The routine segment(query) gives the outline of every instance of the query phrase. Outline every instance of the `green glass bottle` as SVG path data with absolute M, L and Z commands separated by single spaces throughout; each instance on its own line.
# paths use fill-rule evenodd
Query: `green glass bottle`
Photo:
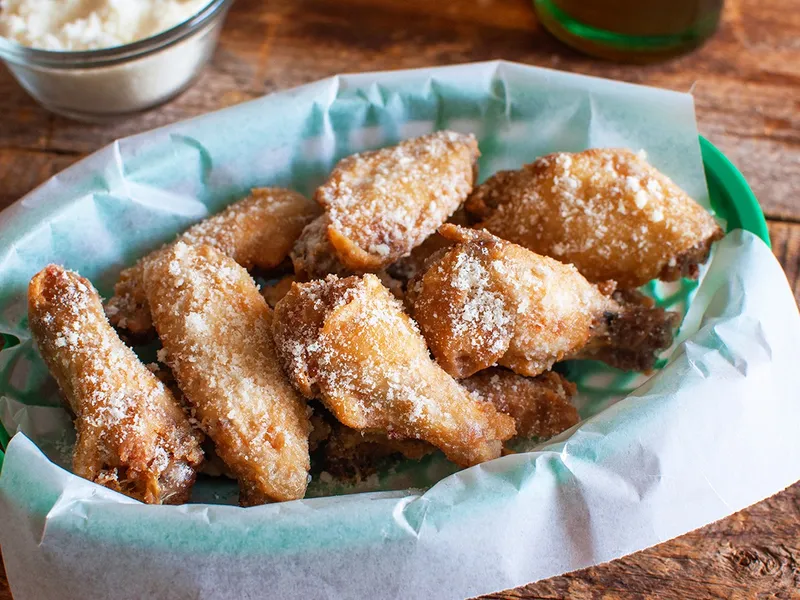
M 702 44 L 717 29 L 724 0 L 532 0 L 543 27 L 565 43 L 585 53 L 608 59 L 631 62 L 650 62 L 683 53 Z

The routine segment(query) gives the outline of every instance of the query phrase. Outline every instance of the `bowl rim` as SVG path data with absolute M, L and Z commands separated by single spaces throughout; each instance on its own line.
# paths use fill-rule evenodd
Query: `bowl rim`
M 217 19 L 223 17 L 235 0 L 210 0 L 200 11 L 184 21 L 155 35 L 123 45 L 91 50 L 59 51 L 24 46 L 0 35 L 0 59 L 17 65 L 63 69 L 79 69 L 114 65 L 150 55 L 189 37 Z

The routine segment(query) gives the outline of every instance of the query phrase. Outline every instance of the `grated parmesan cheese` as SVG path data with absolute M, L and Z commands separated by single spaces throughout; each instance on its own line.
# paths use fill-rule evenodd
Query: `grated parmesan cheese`
M 62 51 L 92 50 L 123 45 L 154 36 L 187 20 L 208 5 L 210 0 L 0 0 L 0 35 L 25 46 L 47 50 Z

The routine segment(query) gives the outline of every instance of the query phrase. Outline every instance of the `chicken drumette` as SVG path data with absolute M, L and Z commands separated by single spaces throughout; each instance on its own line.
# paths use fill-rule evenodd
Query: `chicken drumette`
M 194 430 L 175 397 L 120 339 L 107 321 L 99 296 L 89 281 L 58 266 L 50 265 L 32 278 L 29 288 L 29 321 L 31 330 L 42 357 L 56 380 L 75 418 L 77 438 L 73 459 L 74 474 L 149 504 L 180 504 L 188 501 L 197 471 L 203 461 L 200 434 Z
M 173 244 L 179 241 L 191 245 L 207 244 L 219 250 L 247 269 L 253 268 L 270 269 L 278 266 L 286 259 L 294 243 L 307 223 L 320 213 L 319 207 L 312 201 L 293 191 L 279 188 L 257 188 L 252 190 L 250 196 L 229 206 L 221 212 L 193 226 L 179 236 Z M 170 248 L 172 244 L 144 256 L 131 267 L 122 271 L 115 287 L 115 295 L 107 302 L 106 311 L 113 325 L 136 336 L 143 336 L 152 330 L 152 321 L 143 283 L 144 267 Z
M 431 259 L 428 269 L 409 285 L 407 301 L 438 363 L 454 377 L 463 378 L 496 364 L 507 367 L 520 374 L 533 377 L 550 369 L 556 361 L 588 355 L 623 369 L 648 370 L 654 366 L 658 351 L 670 346 L 678 315 L 653 307 L 648 300 L 638 296 L 613 294 L 613 281 L 598 286 L 588 282 L 574 267 L 537 254 L 485 232 L 445 224 L 439 233 L 458 244 Z
M 373 274 L 341 279 L 335 276 L 295 286 L 276 306 L 274 328 L 275 341 L 286 371 L 294 385 L 308 398 L 318 397 L 342 424 L 354 429 L 381 432 L 396 437 L 422 439 L 438 447 L 455 463 L 468 466 L 498 457 L 502 449 L 502 442 L 515 434 L 513 419 L 496 411 L 492 404 L 478 401 L 430 359 L 424 340 L 411 319 L 404 313 L 401 305 Z
M 545 156 L 519 170 L 498 172 L 475 190 L 464 205 L 477 227 L 533 251 L 574 265 L 591 282 L 614 280 L 622 288 L 635 288 L 655 278 L 670 281 L 685 276 L 697 278 L 698 266 L 707 260 L 712 242 L 723 237 L 723 232 L 709 213 L 668 178 L 631 151 L 612 149 L 594 149 L 576 153 L 559 153 Z
M 144 284 L 154 323 L 164 348 L 164 356 L 189 404 L 193 407 L 201 427 L 214 443 L 216 452 L 240 482 L 240 504 L 249 505 L 303 498 L 310 464 L 308 441 L 311 428 L 304 400 L 292 387 L 281 370 L 271 336 L 272 313 L 249 274 L 231 258 L 208 245 L 191 246 L 179 242 L 145 265 Z

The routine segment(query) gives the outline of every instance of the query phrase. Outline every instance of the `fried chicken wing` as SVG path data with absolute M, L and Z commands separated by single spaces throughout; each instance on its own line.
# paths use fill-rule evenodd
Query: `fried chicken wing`
M 336 476 L 360 479 L 375 473 L 382 462 L 389 458 L 402 457 L 411 460 L 418 460 L 436 451 L 435 447 L 422 440 L 392 437 L 383 432 L 352 429 L 343 425 L 317 400 L 311 400 L 308 405 L 314 409 L 311 418 L 313 430 L 309 441 L 312 451 L 320 449 L 324 470 Z
M 435 451 L 435 447 L 421 440 L 389 437 L 382 432 L 361 431 L 336 423 L 324 448 L 325 470 L 334 475 L 352 478 L 363 478 L 376 472 L 382 462 L 392 457 L 401 457 L 411 460 L 419 460 Z
M 191 246 L 179 241 L 145 265 L 144 284 L 154 323 L 166 352 L 166 360 L 187 400 L 193 407 L 201 427 L 213 441 L 217 453 L 239 480 L 241 504 L 249 505 L 303 498 L 310 464 L 308 442 L 310 427 L 305 402 L 290 385 L 280 368 L 271 335 L 272 313 L 248 273 L 231 258 L 208 245 Z
M 461 385 L 483 401 L 490 402 L 500 411 L 511 416 L 515 421 L 518 438 L 550 438 L 564 431 L 579 422 L 578 412 L 569 400 L 576 394 L 576 386 L 557 373 L 547 372 L 533 378 L 524 377 L 509 370 L 498 368 L 491 368 L 482 371 L 466 379 L 460 381 Z
M 699 264 L 707 260 L 713 242 L 722 238 L 724 234 L 711 215 L 668 178 L 631 151 L 616 149 L 594 149 L 576 153 L 558 153 L 543 157 L 517 171 L 499 172 L 475 189 L 465 205 L 469 215 L 479 223 L 475 226 L 533 251 L 573 265 L 591 282 L 615 280 L 621 288 L 634 288 L 656 278 L 671 282 L 683 276 L 697 278 Z
M 174 396 L 119 338 L 106 319 L 100 298 L 89 281 L 58 266 L 50 265 L 33 277 L 29 287 L 29 325 L 42 357 L 56 380 L 75 418 L 77 438 L 73 459 L 74 474 L 146 503 L 155 504 L 179 504 L 187 502 L 199 467 L 203 461 L 200 433 L 195 431 Z
M 335 276 L 295 286 L 276 306 L 273 331 L 280 358 L 293 384 L 308 398 L 319 397 L 341 423 L 356 430 L 380 431 L 391 436 L 424 440 L 440 448 L 453 463 L 468 466 L 499 457 L 503 442 L 514 434 L 513 420 L 497 412 L 493 406 L 474 399 L 430 359 L 426 345 L 415 324 L 403 311 L 401 305 L 373 274 L 342 279 Z
M 464 202 L 475 181 L 479 151 L 475 137 L 447 131 L 439 132 L 405 141 L 395 146 L 344 158 L 337 164 L 326 183 L 318 189 L 315 198 L 326 211 L 325 222 L 320 224 L 339 263 L 356 273 L 379 271 L 408 253 L 436 230 Z M 315 244 L 306 244 L 307 248 L 321 248 L 323 243 L 318 239 Z M 328 254 L 307 252 L 306 257 L 322 257 Z M 321 271 L 311 266 L 310 272 Z
M 477 231 L 446 224 L 440 228 L 440 233 L 458 244 L 434 260 L 427 271 L 409 286 L 408 303 L 437 361 L 452 377 L 463 378 L 496 364 L 507 367 L 520 374 L 533 377 L 549 370 L 556 361 L 576 357 L 584 348 L 592 349 L 595 356 L 621 368 L 651 369 L 659 351 L 670 346 L 678 315 L 655 308 L 612 298 L 613 281 L 597 286 L 588 282 L 575 268 L 500 239 L 484 231 Z M 648 329 L 630 334 L 627 328 L 643 326 Z
M 229 206 L 221 212 L 193 226 L 179 236 L 176 240 L 192 245 L 206 244 L 215 248 L 232 258 L 246 269 L 255 268 L 269 269 L 280 265 L 287 257 L 295 241 L 305 226 L 320 213 L 319 207 L 312 201 L 293 191 L 279 188 L 257 188 L 252 190 L 250 196 Z M 115 294 L 107 303 L 106 310 L 113 325 L 134 335 L 144 335 L 152 329 L 152 321 L 143 284 L 143 276 L 145 265 L 167 250 L 169 245 L 145 256 L 134 265 L 122 271 L 115 287 Z

